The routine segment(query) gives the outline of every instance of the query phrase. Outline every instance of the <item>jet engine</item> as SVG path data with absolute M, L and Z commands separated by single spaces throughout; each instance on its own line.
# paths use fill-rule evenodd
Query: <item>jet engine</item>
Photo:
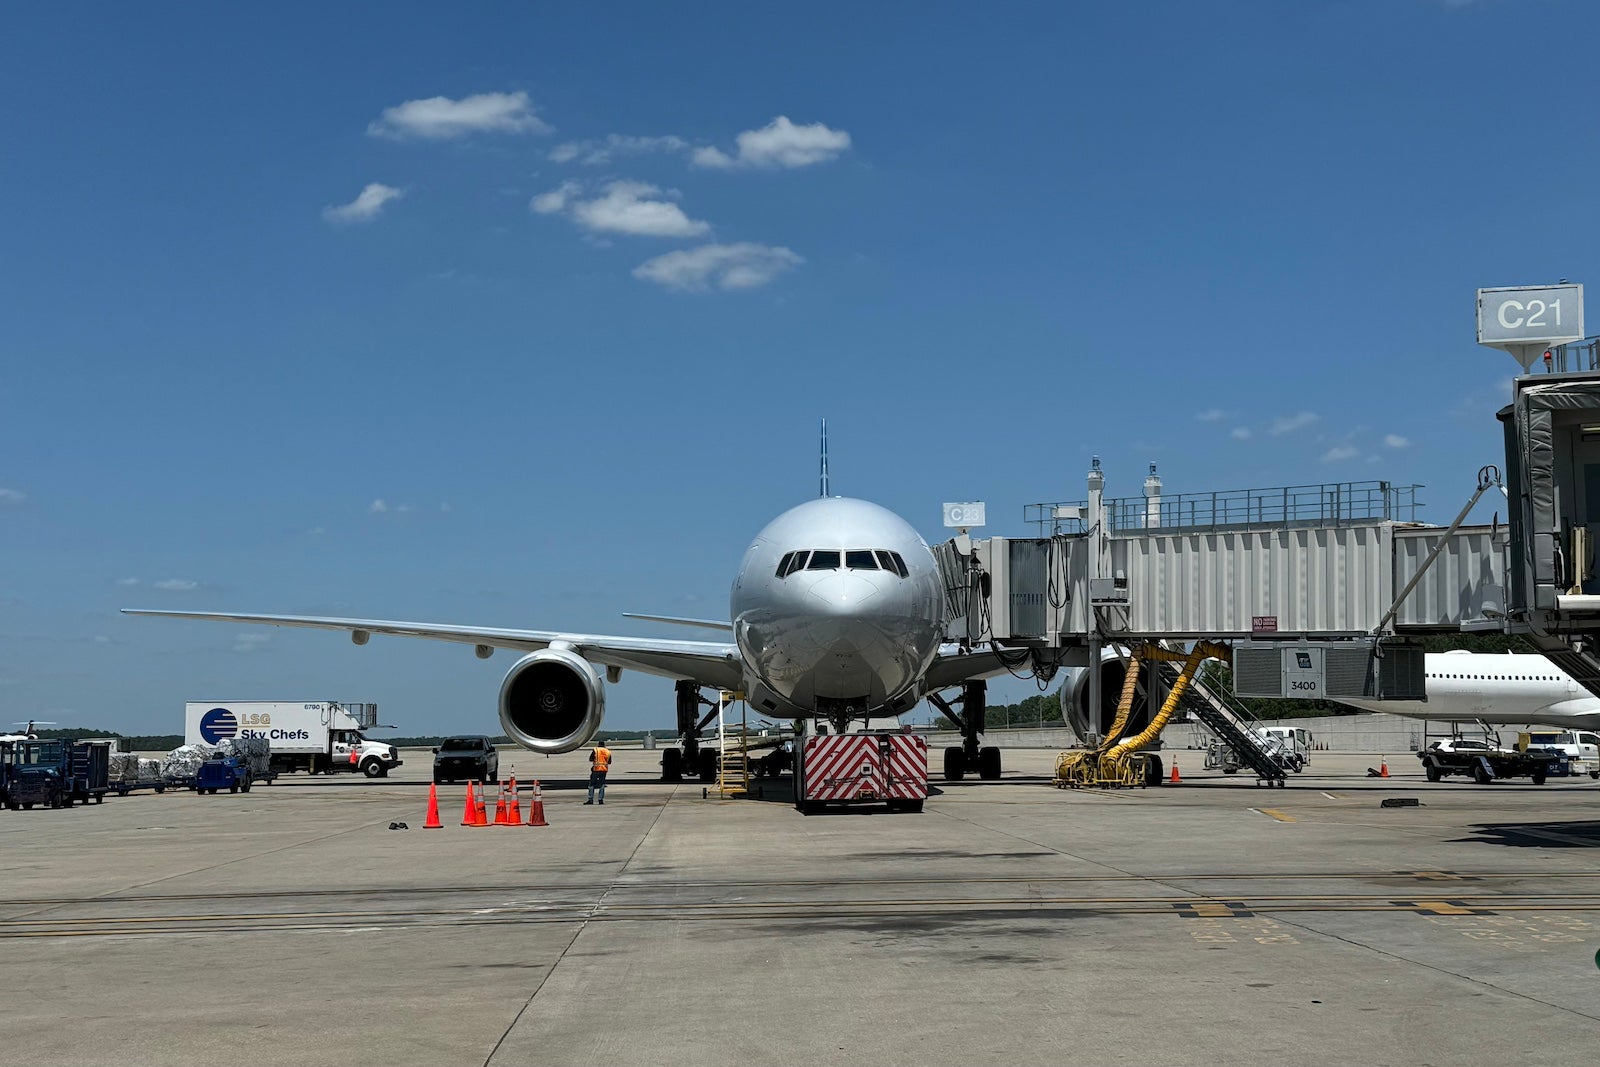
M 499 717 L 506 734 L 521 746 L 537 752 L 555 754 L 576 750 L 589 742 L 599 730 L 604 712 L 604 689 L 600 676 L 589 662 L 569 649 L 552 648 L 531 653 L 514 664 L 503 682 L 499 699 Z
M 1089 667 L 1067 668 L 1062 672 L 1068 675 L 1063 683 L 1061 695 L 1065 719 L 1081 741 L 1091 731 L 1103 738 L 1113 725 L 1127 673 L 1126 665 L 1113 649 L 1104 649 L 1101 656 L 1099 706 L 1092 715 L 1089 706 Z M 1149 725 L 1152 712 L 1146 693 L 1148 671 L 1145 678 L 1141 678 L 1129 720 L 1122 733 L 1123 738 L 1133 737 Z

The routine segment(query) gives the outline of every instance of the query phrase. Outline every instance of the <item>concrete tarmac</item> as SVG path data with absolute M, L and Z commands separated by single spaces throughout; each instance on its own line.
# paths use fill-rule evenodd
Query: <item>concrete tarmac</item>
M 70 811 L 0 812 L 0 937 L 5 939 L 0 1061 L 33 1064 L 573 1064 L 871 1063 L 875 1065 L 1061 1061 L 1264 1064 L 1574 1063 L 1600 1034 L 1599 784 L 1586 778 L 1516 783 L 1424 782 L 1411 754 L 1390 755 L 1388 780 L 1364 776 L 1375 757 L 1321 754 L 1282 790 L 1200 770 L 1200 752 L 1176 751 L 1183 784 L 1128 791 L 1059 791 L 1049 786 L 1052 752 L 1010 751 L 1001 782 L 938 783 L 923 815 L 858 810 L 803 818 L 787 802 L 787 779 L 767 783 L 764 799 L 703 799 L 700 783 L 660 784 L 656 753 L 620 750 L 604 806 L 582 806 L 585 757 L 503 752 L 502 769 L 545 779 L 548 828 L 462 828 L 463 788 L 442 787 L 443 830 L 422 830 L 431 755 L 413 750 L 392 779 L 290 776 L 245 795 L 140 794 Z M 1422 807 L 1380 808 L 1386 797 L 1417 797 Z

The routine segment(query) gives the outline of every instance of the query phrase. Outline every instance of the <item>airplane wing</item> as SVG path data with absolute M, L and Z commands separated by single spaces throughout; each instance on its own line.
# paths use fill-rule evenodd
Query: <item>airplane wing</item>
M 726 621 L 708 620 L 637 613 L 623 612 L 624 617 L 670 624 L 732 632 L 733 628 L 732 624 Z
M 993 677 L 1007 672 L 1007 668 L 991 650 L 975 650 L 963 651 L 959 645 L 947 644 L 942 647 L 924 676 L 924 691 L 935 691 L 959 684 L 965 681 Z
M 725 690 L 737 690 L 743 685 L 743 666 L 735 643 L 668 640 L 396 621 L 285 615 L 132 609 L 122 609 L 123 614 L 180 618 L 340 631 L 352 634 L 359 643 L 365 643 L 363 635 L 378 634 L 418 638 L 523 651 L 536 651 L 557 644 L 565 645 L 593 663 L 677 679 L 687 679 Z

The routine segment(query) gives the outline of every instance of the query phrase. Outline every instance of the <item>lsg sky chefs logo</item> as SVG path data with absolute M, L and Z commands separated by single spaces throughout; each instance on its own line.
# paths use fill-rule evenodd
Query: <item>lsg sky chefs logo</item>
M 199 722 L 199 733 L 204 742 L 214 745 L 231 738 L 266 738 L 272 741 L 303 741 L 311 739 L 308 730 L 271 729 L 271 713 L 247 713 L 240 715 L 225 707 L 215 707 L 204 713 Z
M 200 736 L 206 743 L 215 745 L 226 739 L 231 739 L 237 736 L 239 731 L 239 723 L 236 714 L 227 708 L 218 707 L 209 710 L 201 717 L 199 725 Z

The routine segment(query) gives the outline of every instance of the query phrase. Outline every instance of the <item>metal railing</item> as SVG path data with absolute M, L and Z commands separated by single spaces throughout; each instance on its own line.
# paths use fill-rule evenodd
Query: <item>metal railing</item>
M 1396 485 L 1387 481 L 1363 481 L 1183 494 L 1165 494 L 1157 498 L 1133 497 L 1104 500 L 1108 530 L 1113 533 L 1157 529 L 1205 530 L 1218 528 L 1320 526 L 1386 521 L 1414 522 L 1419 502 L 1416 495 L 1423 485 Z M 1055 518 L 1057 507 L 1088 507 L 1084 501 L 1034 503 L 1025 506 L 1025 521 L 1035 524 L 1041 536 L 1080 531 L 1067 526 L 1080 524 Z
M 1550 350 L 1552 357 L 1551 370 L 1558 372 L 1600 370 L 1600 334 L 1580 341 L 1558 346 Z M 1535 373 L 1541 368 L 1536 364 L 1534 369 Z

